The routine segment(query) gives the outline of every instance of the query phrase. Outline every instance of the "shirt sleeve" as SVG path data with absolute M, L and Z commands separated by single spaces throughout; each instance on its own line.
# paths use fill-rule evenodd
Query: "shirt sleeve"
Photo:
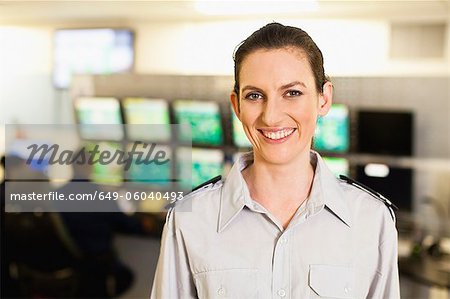
M 165 226 L 164 227 L 161 242 L 160 254 L 150 297 L 151 299 L 180 298 L 197 298 L 196 291 L 189 265 L 189 263 L 183 240 L 181 235 L 175 228 L 173 211 L 169 211 Z
M 398 268 L 398 240 L 397 231 L 392 220 L 386 218 L 386 222 L 390 223 L 385 228 L 385 236 L 379 246 L 379 250 L 380 256 L 377 276 L 372 284 L 369 297 L 367 298 L 386 298 L 393 299 L 400 298 L 400 292 Z

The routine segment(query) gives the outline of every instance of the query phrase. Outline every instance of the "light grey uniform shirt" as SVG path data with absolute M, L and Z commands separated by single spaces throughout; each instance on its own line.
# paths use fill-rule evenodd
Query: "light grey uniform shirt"
M 387 206 L 382 202 L 368 193 L 335 177 L 325 165 L 318 153 L 311 152 L 311 162 L 316 168 L 310 196 L 299 208 L 286 229 L 266 209 L 251 198 L 241 172 L 246 166 L 253 162 L 252 153 L 244 155 L 232 168 L 225 182 L 220 181 L 197 190 L 177 204 L 168 214 L 162 238 L 161 250 L 152 290 L 151 298 L 302 298 L 400 298 L 397 262 L 397 233 L 394 221 Z M 193 211 L 183 213 L 187 205 Z

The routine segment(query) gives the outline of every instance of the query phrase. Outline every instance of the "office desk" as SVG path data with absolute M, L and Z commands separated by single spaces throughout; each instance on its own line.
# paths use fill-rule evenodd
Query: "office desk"
M 116 299 L 145 298 L 149 298 L 151 290 L 158 259 L 160 248 L 160 240 L 155 238 L 144 238 L 141 236 L 133 236 L 122 234 L 116 234 L 115 243 L 116 248 L 121 261 L 129 267 L 131 268 L 135 279 L 130 289 Z
M 400 273 L 416 281 L 430 286 L 435 286 L 450 289 L 450 269 L 445 269 L 443 262 L 447 263 L 447 268 L 450 261 L 450 257 L 448 255 L 438 259 L 429 256 L 417 257 L 399 258 L 399 269 Z

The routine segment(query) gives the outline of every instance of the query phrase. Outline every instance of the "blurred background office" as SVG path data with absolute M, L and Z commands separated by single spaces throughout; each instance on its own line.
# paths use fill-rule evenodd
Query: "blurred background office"
M 229 105 L 229 94 L 233 86 L 233 50 L 245 37 L 268 22 L 275 21 L 302 28 L 310 34 L 323 52 L 326 71 L 335 85 L 334 104 L 328 116 L 319 121 L 314 145 L 335 173 L 348 175 L 379 191 L 398 206 L 399 253 L 402 298 L 450 298 L 450 2 L 442 0 L 418 1 L 337 1 L 305 0 L 301 1 L 101 1 L 91 2 L 69 1 L 0 1 L 0 138 L 0 156 L 6 156 L 7 178 L 13 180 L 17 172 L 31 180 L 45 177 L 51 190 L 60 190 L 78 176 L 72 169 L 56 170 L 49 165 L 25 165 L 21 141 L 49 142 L 45 138 L 38 141 L 30 124 L 159 124 L 186 123 L 191 125 L 192 148 L 171 149 L 169 143 L 174 131 L 162 129 L 150 137 L 143 130 L 119 129 L 105 137 L 105 130 L 78 131 L 74 136 L 62 138 L 74 147 L 93 147 L 96 143 L 106 150 L 129 149 L 132 142 L 139 139 L 158 141 L 175 162 L 183 162 L 183 151 L 188 150 L 192 177 L 189 188 L 219 174 L 224 176 L 239 152 L 249 150 L 250 146 Z M 145 298 L 149 294 L 159 251 L 159 237 L 164 219 L 164 205 L 146 202 L 137 208 L 119 207 L 129 229 L 117 229 L 116 225 L 102 224 L 108 237 L 108 250 L 96 257 L 113 270 L 103 274 L 102 287 L 96 294 L 83 293 L 79 276 L 93 269 L 78 267 L 85 240 L 80 241 L 80 229 L 70 225 L 79 221 L 90 223 L 89 216 L 77 221 L 61 213 L 1 213 L 7 221 L 2 228 L 2 245 L 2 293 L 10 297 L 94 297 Z M 136 178 L 167 179 L 176 167 L 168 166 L 154 171 L 136 164 L 127 171 L 116 165 L 96 165 L 83 174 L 92 183 L 91 190 L 156 190 L 154 186 L 140 183 Z M 49 248 L 62 253 L 56 257 L 42 254 Z M 60 259 L 51 265 L 45 259 Z

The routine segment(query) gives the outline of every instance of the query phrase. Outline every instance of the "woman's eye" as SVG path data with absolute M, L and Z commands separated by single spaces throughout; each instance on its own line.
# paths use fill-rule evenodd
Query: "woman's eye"
M 257 100 L 262 99 L 262 95 L 258 93 L 251 93 L 247 94 L 245 98 L 251 100 Z
M 288 90 L 286 93 L 286 95 L 290 97 L 294 97 L 301 96 L 302 94 L 302 92 L 298 90 Z

